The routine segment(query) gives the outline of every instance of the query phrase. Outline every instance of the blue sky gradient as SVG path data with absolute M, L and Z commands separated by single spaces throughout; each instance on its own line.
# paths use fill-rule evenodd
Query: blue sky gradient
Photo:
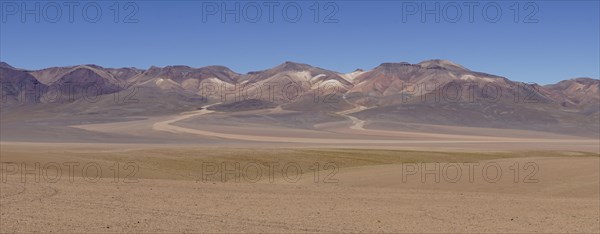
M 102 10 L 102 14 L 94 24 L 85 20 L 95 18 L 94 7 L 88 7 L 88 18 L 84 18 L 83 6 L 90 2 L 82 2 L 74 8 L 73 23 L 68 18 L 68 7 L 61 5 L 62 16 L 55 23 L 48 20 L 56 17 L 54 6 L 48 6 L 46 2 L 12 2 L 3 0 L 0 18 L 0 59 L 16 67 L 32 69 L 80 64 L 96 64 L 107 67 L 130 67 L 147 68 L 151 66 L 186 65 L 197 67 L 212 65 L 223 65 L 241 73 L 269 68 L 286 61 L 301 62 L 341 72 L 349 72 L 358 68 L 370 69 L 384 62 L 405 62 L 416 63 L 429 59 L 448 59 L 474 70 L 504 76 L 514 80 L 546 84 L 576 77 L 598 78 L 600 74 L 600 1 L 538 1 L 528 7 L 526 1 L 519 2 L 519 19 L 515 22 L 514 1 L 496 1 L 503 14 L 494 22 L 488 22 L 496 16 L 494 7 L 489 7 L 486 15 L 482 8 L 487 2 L 481 2 L 474 9 L 472 23 L 468 16 L 469 8 L 459 1 L 461 16 L 456 22 L 451 22 L 457 11 L 446 1 L 428 1 L 424 3 L 409 1 L 338 1 L 326 8 L 328 1 L 319 1 L 319 21 L 315 23 L 314 1 L 295 1 L 303 12 L 296 23 L 287 21 L 295 18 L 295 8 L 289 5 L 287 18 L 283 16 L 283 6 L 289 1 L 279 1 L 273 12 L 273 22 L 269 22 L 269 9 L 260 2 L 262 17 L 256 22 L 244 18 L 243 9 L 248 10 L 247 18 L 253 18 L 257 11 L 246 1 L 226 1 L 226 7 L 234 8 L 236 3 L 240 4 L 240 22 L 235 22 L 235 14 L 225 15 L 226 22 L 222 22 L 220 12 L 214 12 L 210 6 L 222 8 L 221 2 L 171 1 L 149 1 L 135 2 L 137 13 L 132 5 L 126 8 L 128 2 L 119 2 L 118 23 L 114 22 L 114 1 L 95 2 Z M 40 3 L 40 23 L 35 21 L 35 13 L 26 15 L 23 23 L 20 8 L 25 4 L 31 11 L 36 3 Z M 434 8 L 438 3 L 440 22 L 435 22 L 436 14 L 428 14 L 422 22 L 422 7 Z M 132 22 L 126 23 L 126 16 L 133 12 Z M 329 13 L 334 13 L 328 22 L 323 22 Z

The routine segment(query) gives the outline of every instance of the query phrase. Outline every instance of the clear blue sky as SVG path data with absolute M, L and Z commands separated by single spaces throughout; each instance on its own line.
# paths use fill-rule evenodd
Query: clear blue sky
M 125 8 L 125 1 L 119 4 L 119 23 L 114 23 L 114 1 L 98 3 L 103 12 L 96 23 L 87 22 L 96 18 L 94 5 L 87 5 L 87 18 L 83 17 L 84 2 L 73 8 L 73 23 L 69 19 L 69 7 L 60 4 L 61 16 L 56 23 L 50 22 L 56 15 L 56 6 L 40 2 L 40 23 L 35 23 L 35 13 L 25 15 L 25 22 L 21 21 L 22 3 L 2 0 L 0 38 L 0 59 L 16 67 L 31 69 L 80 64 L 96 64 L 108 67 L 130 67 L 146 68 L 150 66 L 185 65 L 196 67 L 211 65 L 225 65 L 240 73 L 268 68 L 289 60 L 305 63 L 341 72 L 350 72 L 357 68 L 370 69 L 384 62 L 405 62 L 415 63 L 429 59 L 448 59 L 474 70 L 505 76 L 514 80 L 546 84 L 574 77 L 600 77 L 600 7 L 598 1 L 565 1 L 535 2 L 535 6 L 527 6 L 525 2 L 519 2 L 519 23 L 514 22 L 514 2 L 498 1 L 502 14 L 496 23 L 485 21 L 495 19 L 495 7 L 488 5 L 486 19 L 483 12 L 484 1 L 473 9 L 473 23 L 469 20 L 470 8 L 459 1 L 461 17 L 456 23 L 450 22 L 458 10 L 447 2 L 440 1 L 440 23 L 435 23 L 435 14 L 426 15 L 425 23 L 421 21 L 422 4 L 417 3 L 418 13 L 412 14 L 415 2 L 373 1 L 337 1 L 337 13 L 332 5 L 325 9 L 327 2 L 320 2 L 319 23 L 314 23 L 313 1 L 297 1 L 303 13 L 295 24 L 287 21 L 295 18 L 295 5 L 288 5 L 287 18 L 283 17 L 283 7 L 287 2 L 280 2 L 274 9 L 273 22 L 269 22 L 269 7 L 261 4 L 261 18 L 256 22 L 249 21 L 256 16 L 256 6 L 239 0 L 242 13 L 238 24 L 233 15 L 226 15 L 226 22 L 221 22 L 221 11 L 214 14 L 203 13 L 216 9 L 214 3 L 188 1 L 151 1 L 137 2 L 137 11 L 132 18 L 138 23 L 123 23 L 126 17 L 135 7 Z M 333 12 L 334 23 L 323 23 L 325 16 Z M 29 9 L 35 9 L 35 2 L 24 2 Z M 424 6 L 433 9 L 436 2 L 430 1 Z M 226 7 L 234 8 L 236 2 L 228 1 Z M 538 23 L 524 23 L 527 19 Z M 534 17 L 525 17 L 532 12 Z

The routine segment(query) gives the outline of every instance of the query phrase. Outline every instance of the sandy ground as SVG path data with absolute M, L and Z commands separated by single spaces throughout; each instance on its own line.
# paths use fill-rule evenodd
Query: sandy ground
M 103 146 L 74 148 L 70 147 L 49 147 L 3 144 L 0 192 L 0 232 L 301 232 L 495 232 L 575 232 L 600 232 L 600 159 L 597 155 L 581 157 L 581 153 L 565 152 L 558 157 L 527 157 L 487 159 L 456 154 L 427 157 L 431 152 L 417 155 L 402 164 L 380 155 L 342 154 L 330 158 L 327 150 L 311 157 L 296 155 L 287 159 L 302 161 L 302 165 L 318 158 L 324 159 L 318 176 L 312 170 L 304 171 L 298 180 L 275 173 L 272 180 L 268 177 L 249 183 L 249 173 L 236 182 L 234 176 L 225 182 L 219 179 L 203 180 L 189 175 L 193 174 L 199 159 L 207 159 L 212 152 L 218 152 L 211 160 L 240 160 L 242 164 L 263 159 L 268 151 L 261 151 L 235 157 L 236 153 L 217 149 L 200 149 L 203 155 L 197 155 L 177 149 L 147 150 Z M 35 173 L 21 178 L 21 172 L 15 172 L 5 162 L 48 165 L 50 161 L 62 165 L 67 162 L 77 162 L 81 165 L 71 178 L 63 166 L 62 176 L 57 180 L 53 169 L 41 174 L 39 183 L 35 181 Z M 96 170 L 80 172 L 82 166 L 92 162 L 98 163 L 103 172 L 98 181 L 94 181 Z M 123 167 L 127 161 L 140 162 L 139 171 L 128 177 L 132 171 Z M 122 170 L 116 181 L 110 166 L 120 161 Z M 419 168 L 431 169 L 438 166 L 439 171 L 423 176 Z M 325 167 L 327 161 L 344 165 L 336 169 Z M 293 151 L 278 151 L 272 155 L 277 158 Z M 457 163 L 431 163 L 446 159 Z M 466 165 L 474 165 L 472 176 Z M 418 157 L 428 162 L 419 164 Z M 377 163 L 363 166 L 370 160 Z M 497 177 L 497 167 L 503 172 Z
M 363 128 L 366 122 L 355 117 L 348 115 L 365 109 L 364 107 L 359 106 L 348 111 L 339 112 L 337 113 L 349 118 L 352 123 L 348 128 L 354 130 L 354 134 L 394 137 L 394 138 L 410 136 L 414 138 L 423 137 L 429 140 L 386 140 L 356 139 L 341 139 L 317 137 L 297 137 L 275 136 L 266 136 L 266 134 L 257 134 L 249 135 L 225 133 L 196 129 L 178 126 L 173 124 L 178 122 L 215 112 L 207 109 L 209 106 L 205 106 L 203 110 L 196 111 L 172 117 L 168 120 L 155 122 L 152 126 L 153 130 L 175 133 L 187 133 L 201 136 L 214 137 L 225 139 L 266 142 L 302 143 L 337 144 L 388 144 L 411 143 L 474 143 L 505 142 L 558 143 L 562 142 L 573 143 L 581 142 L 592 143 L 596 143 L 598 140 L 580 139 L 552 139 L 518 138 L 462 135 L 397 131 L 372 130 Z M 430 140 L 431 139 L 444 139 L 442 140 Z M 110 126 L 104 126 L 110 129 Z
M 96 134 L 98 142 L 60 143 L 60 133 L 56 133 L 56 142 L 0 142 L 0 232 L 233 232 L 323 232 L 327 233 L 348 232 L 411 232 L 481 232 L 600 233 L 600 140 L 580 137 L 529 131 L 426 126 L 431 131 L 397 131 L 369 128 L 369 123 L 349 115 L 358 108 L 338 113 L 347 117 L 347 122 L 320 124 L 311 129 L 261 125 L 239 126 L 193 124 L 206 118 L 218 119 L 218 115 L 207 109 L 177 115 L 135 119 L 131 121 L 76 125 L 76 134 Z M 106 143 L 108 138 L 116 142 L 130 138 L 149 139 L 140 143 L 123 144 Z
M 364 128 L 366 122 L 348 115 L 364 108 L 358 107 L 351 110 L 337 113 L 348 118 L 350 125 L 341 125 L 320 124 L 325 127 L 310 129 L 280 128 L 267 125 L 255 126 L 233 126 L 213 124 L 209 125 L 185 124 L 187 120 L 208 116 L 208 118 L 219 118 L 211 115 L 214 111 L 208 110 L 206 105 L 202 110 L 175 115 L 123 122 L 79 125 L 73 127 L 89 131 L 110 134 L 128 135 L 138 137 L 166 134 L 165 137 L 178 137 L 185 136 L 191 139 L 210 139 L 225 142 L 273 143 L 319 147 L 349 147 L 404 148 L 437 149 L 450 150 L 455 149 L 466 150 L 575 150 L 593 152 L 600 152 L 600 140 L 587 138 L 530 131 L 515 130 L 477 129 L 481 134 L 473 134 L 474 130 L 468 128 L 452 127 L 446 127 L 446 131 L 450 132 L 441 133 L 433 131 L 394 131 Z

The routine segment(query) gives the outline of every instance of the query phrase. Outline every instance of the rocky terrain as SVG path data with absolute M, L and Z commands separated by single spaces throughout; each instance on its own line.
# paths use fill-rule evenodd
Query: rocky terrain
M 370 122 L 373 128 L 393 128 L 398 123 L 413 123 L 481 127 L 541 130 L 597 135 L 600 118 L 600 80 L 589 78 L 575 78 L 548 85 L 529 84 L 490 74 L 473 71 L 450 61 L 442 60 L 428 60 L 417 64 L 403 63 L 384 63 L 370 70 L 359 70 L 345 74 L 301 63 L 286 62 L 270 69 L 240 74 L 224 66 L 210 66 L 198 68 L 183 66 L 151 67 L 147 70 L 135 68 L 105 68 L 95 65 L 83 65 L 32 70 L 15 68 L 4 62 L 0 67 L 0 81 L 2 85 L 2 116 L 9 119 L 25 115 L 52 118 L 74 117 L 83 118 L 107 118 L 141 116 L 156 116 L 196 110 L 208 104 L 218 104 L 211 107 L 216 110 L 231 112 L 274 109 L 313 113 L 317 115 L 334 115 L 338 112 L 352 110 L 349 114 Z

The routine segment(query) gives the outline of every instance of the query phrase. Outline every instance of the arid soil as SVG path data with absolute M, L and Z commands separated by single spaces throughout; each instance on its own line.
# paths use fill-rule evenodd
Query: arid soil
M 3 143 L 0 191 L 0 232 L 314 232 L 542 232 L 599 232 L 600 159 L 597 153 L 545 151 L 488 152 L 489 153 L 342 149 L 236 148 L 172 147 L 146 145 Z M 38 162 L 41 172 L 31 172 Z M 71 175 L 66 165 L 75 165 Z M 260 177 L 256 168 L 247 165 L 262 167 Z M 271 173 L 266 165 L 276 165 Z M 320 173 L 314 172 L 316 162 Z M 285 170 L 284 165 L 295 165 Z M 236 173 L 236 162 L 240 166 Z M 121 168 L 116 175 L 115 168 Z
M 181 142 L 191 142 L 195 144 L 212 145 L 216 143 L 241 144 L 248 148 L 254 145 L 286 146 L 373 148 L 383 148 L 455 150 L 467 151 L 540 150 L 579 151 L 600 152 L 599 140 L 593 137 L 576 136 L 534 131 L 511 129 L 477 128 L 454 126 L 410 124 L 400 129 L 394 127 L 390 130 L 374 128 L 364 128 L 368 121 L 364 121 L 350 115 L 354 110 L 338 112 L 339 116 L 346 117 L 348 121 L 332 122 L 317 124 L 310 128 L 280 126 L 263 122 L 252 122 L 256 119 L 240 119 L 234 116 L 248 116 L 270 118 L 270 114 L 280 111 L 276 108 L 271 110 L 241 112 L 236 114 L 216 113 L 205 106 L 202 110 L 168 116 L 154 117 L 126 121 L 95 124 L 74 125 L 71 127 L 92 133 L 111 134 L 116 138 L 127 138 L 127 136 L 144 139 L 150 136 L 161 137 L 165 139 L 184 138 Z M 228 121 L 243 122 L 243 125 L 235 125 Z M 363 109 L 357 106 L 357 110 Z
M 210 110 L 206 106 L 200 110 L 178 114 L 97 122 L 65 121 L 55 126 L 48 123 L 3 122 L 0 147 L 0 232 L 243 232 L 325 232 L 392 232 L 504 232 L 575 233 L 600 232 L 600 141 L 592 137 L 514 129 L 502 129 L 416 124 L 395 124 L 394 128 L 350 115 L 361 107 L 336 113 L 338 121 L 316 121 L 310 125 L 280 122 L 274 114 L 293 114 L 282 119 L 302 118 L 300 114 L 278 108 L 227 113 Z

